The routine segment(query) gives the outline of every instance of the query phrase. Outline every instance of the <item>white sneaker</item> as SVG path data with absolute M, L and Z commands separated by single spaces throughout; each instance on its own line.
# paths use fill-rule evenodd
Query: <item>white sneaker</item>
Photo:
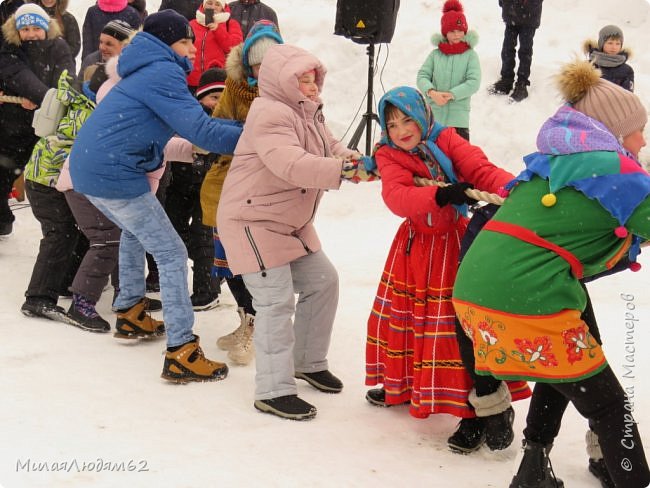
M 240 317 L 240 324 L 235 330 L 228 334 L 221 337 L 217 340 L 217 346 L 222 350 L 229 351 L 238 344 L 247 324 L 247 317 L 255 317 L 246 314 L 243 308 L 238 308 L 237 311 Z
M 254 327 L 254 316 L 247 315 L 247 324 L 240 338 L 240 342 L 228 351 L 228 358 L 234 363 L 238 365 L 248 365 L 252 360 L 255 354 L 253 341 Z

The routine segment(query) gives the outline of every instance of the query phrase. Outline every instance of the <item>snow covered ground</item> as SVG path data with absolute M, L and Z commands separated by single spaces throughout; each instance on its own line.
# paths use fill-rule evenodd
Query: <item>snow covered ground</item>
M 517 437 L 511 448 L 495 454 L 485 448 L 467 457 L 449 453 L 445 443 L 457 420 L 444 414 L 420 421 L 410 417 L 405 408 L 378 409 L 364 401 L 364 357 L 365 325 L 388 248 L 399 221 L 382 205 L 379 182 L 356 186 L 346 185 L 324 197 L 317 221 L 324 248 L 341 273 L 341 296 L 330 354 L 331 369 L 345 382 L 341 395 L 325 395 L 301 382 L 298 393 L 319 408 L 318 416 L 311 422 L 292 422 L 259 413 L 252 407 L 254 366 L 233 367 L 223 382 L 177 386 L 160 380 L 164 342 L 121 343 L 108 335 L 93 335 L 62 324 L 23 317 L 19 311 L 40 240 L 40 230 L 28 207 L 19 209 L 13 235 L 0 242 L 0 332 L 0 485 L 7 487 L 249 487 L 329 487 L 412 486 L 475 488 L 507 486 L 514 470 L 528 401 L 515 404 Z M 647 104 L 650 93 L 650 58 L 645 50 L 650 44 L 650 5 L 644 0 L 627 0 L 613 5 L 611 0 L 547 0 L 535 44 L 530 98 L 517 106 L 487 95 L 484 88 L 498 77 L 503 26 L 496 0 L 465 0 L 468 24 L 482 36 L 477 48 L 482 64 L 484 82 L 472 101 L 472 138 L 494 161 L 517 173 L 521 168 L 521 156 L 533 151 L 537 129 L 560 103 L 550 82 L 559 65 L 580 51 L 583 39 L 596 37 L 600 27 L 613 22 L 625 32 L 625 44 L 637 52 L 631 63 L 636 72 L 637 92 Z M 634 412 L 647 448 L 650 444 L 650 393 L 643 381 L 650 370 L 650 260 L 641 256 L 646 267 L 637 273 L 626 272 L 589 285 L 609 360 L 633 398 Z M 330 126 L 339 137 L 352 125 L 349 137 L 365 108 L 367 57 L 363 46 L 333 35 L 336 0 L 266 0 L 277 12 L 285 39 L 317 53 L 329 68 L 323 99 Z M 393 41 L 379 50 L 375 96 L 398 84 L 414 84 L 416 72 L 430 50 L 429 35 L 438 30 L 442 0 L 403 0 Z M 555 470 L 570 488 L 596 488 L 600 484 L 588 473 L 584 442 L 586 422 L 570 407 L 552 455 Z M 226 361 L 226 354 L 216 348 L 215 340 L 238 325 L 233 298 L 225 291 L 220 308 L 196 315 L 196 329 L 208 357 Z M 77 0 L 70 5 L 80 24 L 91 0 Z M 108 293 L 99 304 L 99 312 L 112 320 Z M 159 1 L 148 1 L 149 12 L 157 11 Z

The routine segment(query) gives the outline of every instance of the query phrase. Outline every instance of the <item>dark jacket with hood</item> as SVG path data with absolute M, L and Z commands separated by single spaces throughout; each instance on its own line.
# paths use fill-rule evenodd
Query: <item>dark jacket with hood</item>
M 142 22 L 139 12 L 128 4 L 123 10 L 116 12 L 110 12 L 101 10 L 98 5 L 93 5 L 88 10 L 83 25 L 83 38 L 82 59 L 99 48 L 99 38 L 102 30 L 109 21 L 118 19 L 127 22 L 132 28 L 137 30 L 140 26 Z
M 502 8 L 502 18 L 505 23 L 516 26 L 539 28 L 541 22 L 542 6 L 543 0 L 499 0 L 499 4 Z
M 57 87 L 60 75 L 66 69 L 74 78 L 74 63 L 68 45 L 60 36 L 60 29 L 55 19 L 51 19 L 46 40 L 36 41 L 21 41 L 12 15 L 2 26 L 3 37 L 5 42 L 0 49 L 0 89 L 5 95 L 20 96 L 28 99 L 36 105 L 40 105 L 48 89 Z M 33 146 L 38 139 L 31 126 L 34 111 L 23 109 L 20 104 L 4 103 L 0 105 L 0 153 L 12 159 L 16 165 L 23 167 L 29 158 Z
M 57 0 L 54 7 L 46 7 L 41 0 L 34 3 L 38 3 L 48 14 L 52 18 L 58 21 L 62 30 L 62 37 L 68 44 L 73 60 L 78 55 L 81 49 L 81 36 L 79 26 L 77 21 L 73 14 L 67 11 L 69 0 Z
M 143 23 L 148 14 L 147 10 L 146 9 L 146 0 L 134 0 L 133 2 L 129 4 L 132 7 L 136 10 L 137 10 L 140 15 L 141 19 L 142 24 Z
M 25 3 L 24 0 L 5 0 L 0 3 L 0 26 L 3 25 L 6 21 L 19 7 Z M 4 38 L 0 34 L 0 46 L 2 46 L 4 42 Z
M 175 11 L 182 15 L 189 21 L 193 20 L 200 5 L 202 5 L 202 0 L 162 0 L 159 11 L 167 9 L 170 9 Z
M 263 19 L 272 21 L 279 28 L 277 16 L 273 9 L 258 0 L 237 0 L 229 3 L 231 18 L 237 20 L 240 25 L 245 39 L 250 29 L 258 21 Z
M 0 18 L 1 26 L 15 11 L 15 10 L 25 3 L 24 0 L 5 0 L 0 3 Z

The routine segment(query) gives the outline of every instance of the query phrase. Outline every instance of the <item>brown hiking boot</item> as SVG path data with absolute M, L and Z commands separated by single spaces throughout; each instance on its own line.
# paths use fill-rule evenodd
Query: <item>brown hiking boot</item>
M 125 311 L 117 311 L 116 331 L 113 337 L 124 339 L 131 339 L 157 337 L 164 335 L 165 331 L 164 322 L 152 318 L 146 309 L 147 302 L 144 298 L 129 309 Z
M 224 379 L 228 373 L 228 368 L 225 364 L 207 359 L 199 345 L 199 337 L 195 335 L 195 340 L 183 345 L 174 352 L 166 351 L 163 370 L 161 377 L 166 380 L 178 383 L 186 383 L 192 381 L 216 381 Z

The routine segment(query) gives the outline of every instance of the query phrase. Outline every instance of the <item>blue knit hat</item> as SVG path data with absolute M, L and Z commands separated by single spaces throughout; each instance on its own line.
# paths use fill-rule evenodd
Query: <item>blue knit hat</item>
M 169 46 L 183 39 L 195 39 L 194 33 L 188 21 L 185 17 L 173 10 L 166 9 L 150 15 L 145 19 L 143 26 L 143 31 L 148 33 L 154 36 Z
M 258 82 L 252 76 L 252 65 L 260 64 L 267 48 L 273 44 L 283 44 L 283 39 L 278 28 L 272 21 L 266 20 L 260 20 L 252 26 L 244 42 L 242 56 L 245 69 L 248 76 L 248 81 L 249 85 L 253 86 Z
M 43 8 L 35 4 L 28 3 L 21 6 L 16 10 L 14 16 L 16 29 L 19 30 L 22 28 L 30 26 L 35 26 L 42 29 L 47 32 L 49 29 L 49 24 L 50 18 Z

